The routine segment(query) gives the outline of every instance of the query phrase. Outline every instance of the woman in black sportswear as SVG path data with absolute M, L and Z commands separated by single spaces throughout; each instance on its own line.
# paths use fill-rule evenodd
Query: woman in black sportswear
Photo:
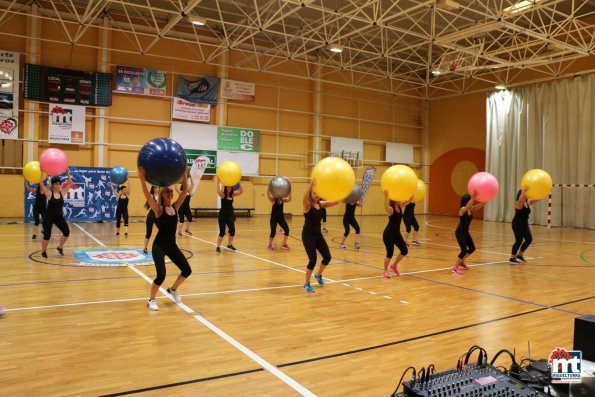
M 360 228 L 358 223 L 355 217 L 355 211 L 357 207 L 361 207 L 361 198 L 358 202 L 354 203 L 345 203 L 345 212 L 343 218 L 344 234 L 341 242 L 338 248 L 345 248 L 345 241 L 350 232 L 350 226 L 354 228 L 355 232 L 355 240 L 354 245 L 356 249 L 359 249 Z
M 150 206 L 148 201 L 146 201 L 144 207 L 149 210 L 146 219 L 146 233 L 144 243 L 144 247 L 143 251 L 145 254 L 148 253 L 148 246 L 152 232 L 153 226 L 155 222 L 155 215 L 153 211 Z M 150 192 L 149 193 L 151 197 L 153 197 L 154 201 L 157 202 L 159 201 L 159 187 L 155 186 L 151 186 Z
M 452 269 L 452 272 L 458 274 L 463 274 L 462 269 L 467 270 L 468 268 L 465 261 L 476 249 L 474 242 L 470 234 L 469 229 L 470 224 L 473 218 L 473 211 L 481 208 L 486 204 L 481 202 L 476 204 L 475 200 L 476 194 L 472 195 L 466 194 L 461 197 L 459 212 L 459 224 L 455 231 L 456 238 L 461 250 L 455 265 Z
M 125 236 L 128 236 L 128 215 L 129 191 L 126 186 L 120 186 L 117 192 L 115 189 L 113 184 L 110 184 L 111 188 L 114 195 L 118 200 L 115 217 L 116 217 L 116 236 L 120 235 L 121 218 L 123 217 L 124 220 Z
M 532 242 L 532 235 L 529 226 L 529 216 L 531 212 L 530 206 L 540 200 L 529 199 L 525 196 L 528 189 L 526 185 L 523 189 L 518 191 L 516 196 L 515 213 L 512 223 L 512 228 L 514 233 L 515 239 L 509 263 L 514 264 L 518 264 L 526 261 L 523 254 Z
M 184 200 L 185 195 L 188 191 L 188 185 L 186 179 L 184 179 L 182 193 L 175 202 L 172 201 L 173 197 L 173 190 L 168 187 L 161 188 L 158 203 L 148 191 L 145 180 L 145 171 L 141 166 L 138 171 L 141 182 L 142 189 L 147 201 L 155 215 L 155 224 L 157 225 L 158 231 L 153 243 L 152 250 L 152 255 L 155 265 L 157 275 L 151 286 L 150 296 L 146 306 L 151 310 L 158 312 L 159 308 L 155 300 L 156 294 L 159 288 L 165 279 L 166 275 L 165 256 L 167 256 L 181 271 L 172 286 L 166 290 L 174 299 L 177 303 L 181 303 L 181 297 L 178 291 L 178 287 L 191 275 L 192 271 L 187 259 L 176 244 L 176 232 L 178 220 L 177 212 Z
M 394 246 L 399 247 L 399 253 L 390 268 L 398 277 L 400 274 L 397 267 L 399 263 L 408 253 L 408 249 L 400 231 L 400 226 L 403 215 L 403 209 L 412 199 L 403 202 L 391 201 L 387 191 L 384 191 L 385 200 L 384 207 L 389 219 L 383 233 L 383 240 L 386 250 L 386 256 L 384 260 L 384 264 L 383 278 L 390 278 L 388 271 L 390 261 L 394 254 Z
M 67 169 L 67 182 L 62 188 L 61 183 L 61 178 L 56 176 L 51 178 L 51 191 L 43 183 L 43 179 L 40 180 L 40 188 L 48 200 L 48 204 L 43 222 L 43 239 L 41 244 L 42 250 L 42 257 L 47 258 L 47 248 L 51 235 L 52 226 L 56 225 L 62 233 L 59 245 L 56 249 L 61 256 L 64 256 L 63 248 L 70 234 L 69 228 L 63 214 L 64 196 L 71 189 L 72 181 L 69 169 Z
M 234 198 L 240 196 L 243 192 L 243 187 L 240 185 L 237 191 L 234 192 L 232 186 L 223 186 L 219 181 L 218 177 L 215 175 L 215 180 L 217 193 L 221 200 L 221 207 L 218 215 L 219 235 L 217 241 L 216 252 L 219 253 L 221 252 L 220 246 L 225 235 L 225 229 L 227 225 L 229 233 L 227 248 L 231 250 L 237 250 L 233 245 L 233 241 L 235 234 L 235 214 L 233 204 Z
M 303 199 L 303 209 L 305 221 L 302 232 L 302 241 L 309 260 L 307 267 L 305 278 L 304 290 L 309 293 L 315 292 L 310 282 L 317 260 L 316 250 L 321 254 L 322 260 L 318 272 L 314 276 L 320 286 L 324 286 L 324 282 L 322 274 L 328 265 L 331 259 L 331 255 L 327 244 L 322 234 L 321 227 L 322 209 L 330 207 L 338 204 L 339 202 L 321 201 L 318 196 L 313 190 L 316 181 L 312 179 Z
M 287 197 L 275 199 L 271 194 L 270 190 L 267 190 L 268 197 L 272 204 L 272 207 L 270 219 L 270 232 L 268 248 L 270 250 L 274 250 L 272 245 L 276 232 L 276 228 L 277 224 L 281 227 L 284 233 L 284 237 L 283 242 L 282 249 L 289 250 L 290 248 L 287 243 L 289 236 L 289 228 L 287 223 L 284 217 L 284 203 L 290 202 L 292 199 L 291 191 Z
M 43 192 L 41 188 L 42 180 L 36 188 L 32 187 L 26 180 L 25 182 L 25 188 L 31 193 L 35 194 L 35 202 L 33 206 L 33 213 L 35 229 L 34 233 L 32 235 L 32 239 L 36 239 L 36 237 L 39 233 L 40 217 L 41 219 L 41 225 L 43 225 L 43 221 L 45 218 L 45 212 L 47 204 L 47 198 Z
M 412 245 L 419 246 L 421 245 L 417 240 L 417 234 L 419 230 L 419 225 L 415 216 L 415 202 L 410 202 L 405 208 L 403 216 L 403 221 L 405 225 L 406 229 L 406 233 L 404 239 L 405 242 L 407 243 L 412 227 L 413 229 L 413 236 Z
M 183 203 L 179 211 L 179 216 L 178 235 L 182 237 L 182 229 L 184 228 L 185 218 L 187 220 L 185 228 L 185 234 L 192 235 L 190 227 L 193 220 L 190 205 L 192 194 L 194 187 L 194 182 L 190 176 L 191 175 L 186 175 L 188 182 L 189 188 Z M 181 194 L 181 185 L 179 189 L 176 185 L 176 190 L 179 196 Z

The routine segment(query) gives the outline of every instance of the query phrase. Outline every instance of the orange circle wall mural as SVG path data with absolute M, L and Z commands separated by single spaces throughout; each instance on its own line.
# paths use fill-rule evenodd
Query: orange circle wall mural
M 468 180 L 474 173 L 485 170 L 485 151 L 477 148 L 458 148 L 445 153 L 432 162 L 430 169 L 430 186 L 431 192 L 429 196 L 429 209 L 430 213 L 457 215 L 458 207 L 461 195 L 467 193 L 466 189 Z M 483 212 L 477 212 L 476 217 L 482 217 Z

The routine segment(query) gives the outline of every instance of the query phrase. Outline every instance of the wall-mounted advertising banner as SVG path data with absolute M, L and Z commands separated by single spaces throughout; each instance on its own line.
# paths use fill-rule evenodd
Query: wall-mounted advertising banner
M 47 67 L 41 65 L 27 64 L 25 66 L 24 91 L 24 97 L 29 100 L 81 105 L 100 106 L 111 106 L 112 102 L 112 77 L 110 73 L 88 72 Z
M 64 198 L 63 214 L 67 221 L 93 221 L 114 220 L 117 206 L 119 200 L 113 194 L 110 187 L 110 168 L 82 167 L 71 166 L 70 171 L 73 183 L 72 189 L 68 192 Z M 33 220 L 33 207 L 35 203 L 35 194 L 25 190 L 25 203 L 24 207 L 25 221 L 29 222 Z M 66 174 L 60 176 L 63 186 L 67 180 Z
M 221 98 L 233 100 L 244 101 L 254 101 L 255 97 L 255 84 L 253 83 L 232 80 L 226 79 L 221 79 Z
M 175 96 L 186 100 L 195 103 L 217 104 L 218 100 L 219 79 L 215 77 L 204 77 L 196 81 L 189 81 L 181 76 L 179 78 Z
M 173 102 L 173 112 L 172 117 L 176 119 L 180 119 L 193 121 L 204 122 L 210 122 L 211 108 L 211 104 L 196 103 L 190 102 L 183 99 L 174 97 Z
M 18 128 L 19 88 L 18 84 L 19 80 L 19 54 L 14 52 L 4 51 L 0 50 L 0 139 L 18 139 Z
M 73 105 L 65 105 L 51 104 L 49 107 L 49 117 L 48 140 L 50 143 L 73 144 L 85 144 L 85 107 Z
M 165 71 L 160 71 L 136 67 L 116 66 L 116 91 L 120 92 L 156 96 L 166 96 L 166 91 L 167 75 Z
M 252 152 L 260 152 L 260 130 L 235 128 L 229 127 L 218 127 L 218 136 L 217 140 L 218 144 L 217 146 L 218 150 Z
M 191 169 L 191 177 L 194 169 L 199 170 L 203 170 L 202 172 L 207 175 L 215 175 L 216 171 L 217 159 L 217 151 L 211 150 L 205 150 L 185 149 L 188 165 Z

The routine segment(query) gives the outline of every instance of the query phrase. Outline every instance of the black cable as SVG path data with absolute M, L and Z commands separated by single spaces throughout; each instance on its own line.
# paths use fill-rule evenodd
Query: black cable
M 414 367 L 410 366 L 404 371 L 398 383 L 396 388 L 392 394 L 391 393 L 391 397 L 395 396 L 396 395 L 398 390 L 401 385 L 402 381 L 404 377 L 411 368 L 413 370 L 413 374 L 412 378 L 415 379 L 416 375 L 416 370 Z

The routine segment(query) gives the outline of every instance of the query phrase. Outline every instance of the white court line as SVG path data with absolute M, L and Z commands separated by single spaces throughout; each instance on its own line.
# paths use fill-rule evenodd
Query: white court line
M 302 395 L 303 396 L 316 397 L 316 395 L 288 376 L 276 367 L 269 363 L 252 351 L 244 346 L 220 329 L 207 320 L 199 314 L 195 314 L 193 317 L 229 343 L 265 369 Z M 131 266 L 126 266 L 143 278 L 150 284 L 154 283 L 148 276 L 136 268 Z M 76 223 L 74 224 L 100 245 L 105 246 L 102 242 L 97 239 Z M 185 311 L 191 314 L 196 312 L 189 307 L 182 303 L 175 303 Z M 161 287 L 158 289 L 174 302 L 173 298 Z
M 6 311 L 16 311 L 42 309 L 88 305 L 104 303 L 111 303 L 147 300 L 146 296 L 141 298 L 133 298 L 95 301 L 79 302 L 64 304 L 62 304 L 6 309 Z M 295 288 L 302 287 L 302 284 L 297 284 L 293 285 L 280 286 L 246 289 L 230 290 L 207 292 L 199 293 L 181 294 L 182 297 L 195 296 L 215 295 L 220 294 L 229 294 L 247 292 L 253 292 L 289 288 Z M 369 276 L 367 277 L 363 277 L 332 281 L 328 281 L 329 284 L 334 283 L 342 283 L 343 286 L 351 287 L 351 285 L 344 282 L 349 281 L 357 281 L 384 278 L 381 276 Z M 426 273 L 449 270 L 452 268 L 448 267 L 446 268 L 438 268 L 408 272 L 403 272 L 402 275 Z M 503 263 L 507 263 L 507 261 L 498 261 L 494 262 L 489 262 L 474 264 L 469 264 L 470 267 L 477 267 L 487 265 Z M 157 297 L 157 299 L 171 299 L 167 293 L 164 297 Z M 392 299 L 391 297 L 383 296 L 388 299 Z
M 230 251 L 244 255 L 256 259 L 276 265 L 298 272 L 306 274 L 306 272 L 302 270 L 277 262 L 250 254 L 246 252 L 239 250 L 228 250 Z M 212 242 L 193 236 L 186 236 L 192 238 L 211 245 L 216 246 L 216 244 Z M 336 280 L 325 277 L 325 281 L 332 282 L 336 282 Z M 226 247 L 222 249 L 227 249 Z
M 595 242 L 578 241 L 570 240 L 554 239 L 550 239 L 539 237 L 533 236 L 533 240 L 540 240 L 558 242 L 565 242 L 587 244 L 595 244 Z M 454 228 L 434 225 L 433 226 L 432 222 L 438 222 L 451 221 L 445 219 L 443 220 L 435 220 L 425 221 L 424 224 L 431 227 L 449 230 L 455 230 Z M 473 232 L 476 233 L 501 236 L 502 237 L 509 236 L 510 234 L 499 233 L 478 231 Z M 537 227 L 547 227 L 544 225 L 530 225 Z M 501 223 L 500 221 L 496 223 Z

